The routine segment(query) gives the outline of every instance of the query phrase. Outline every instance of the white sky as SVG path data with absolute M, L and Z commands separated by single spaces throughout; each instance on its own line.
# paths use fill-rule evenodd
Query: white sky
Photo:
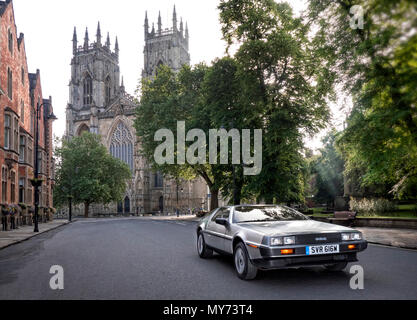
M 85 30 L 88 26 L 90 43 L 95 41 L 97 22 L 100 20 L 103 42 L 110 31 L 111 44 L 114 48 L 115 37 L 118 36 L 120 51 L 120 66 L 127 92 L 133 95 L 139 80 L 143 66 L 144 31 L 143 27 L 146 9 L 151 27 L 153 22 L 157 23 L 158 13 L 160 9 L 164 28 L 172 26 L 172 15 L 174 2 L 177 8 L 178 22 L 182 16 L 185 24 L 188 20 L 190 36 L 190 45 L 191 63 L 195 64 L 204 61 L 208 64 L 217 57 L 223 56 L 225 52 L 225 43 L 222 38 L 217 7 L 219 0 L 154 0 L 150 1 L 130 0 L 72 0 L 68 1 L 56 0 L 13 0 L 18 33 L 24 32 L 29 72 L 34 73 L 39 68 L 41 72 L 42 88 L 44 97 L 52 96 L 55 115 L 60 119 L 54 123 L 54 134 L 61 137 L 65 131 L 65 110 L 68 100 L 68 85 L 71 73 L 70 64 L 72 56 L 72 38 L 74 25 L 77 29 L 79 46 L 83 43 Z M 305 8 L 305 0 L 294 0 L 290 2 L 297 12 Z M 320 146 L 320 137 L 307 141 L 309 147 L 316 148 Z

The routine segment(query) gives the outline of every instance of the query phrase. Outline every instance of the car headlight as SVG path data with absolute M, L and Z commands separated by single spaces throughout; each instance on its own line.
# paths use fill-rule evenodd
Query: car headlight
M 273 246 L 279 246 L 283 245 L 283 238 L 281 237 L 273 237 L 275 238 L 270 238 L 270 245 Z
M 350 239 L 350 234 L 348 233 L 342 233 L 342 241 L 349 241 Z
M 342 241 L 353 241 L 362 240 L 362 234 L 360 233 L 342 233 Z
M 296 241 L 295 242 L 295 237 L 293 236 L 289 237 L 284 237 L 284 245 L 294 245 Z

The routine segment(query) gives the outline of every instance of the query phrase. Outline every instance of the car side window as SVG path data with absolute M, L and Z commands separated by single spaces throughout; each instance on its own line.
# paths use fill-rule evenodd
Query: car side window
M 218 210 L 218 211 L 213 217 L 211 221 L 213 221 L 213 222 L 218 218 L 220 218 L 224 209 L 225 208 L 222 208 Z
M 222 210 L 222 213 L 220 217 L 219 218 L 229 219 L 230 213 L 230 209 L 228 208 L 224 208 L 226 209 Z
M 229 219 L 230 213 L 230 209 L 228 208 L 223 208 L 221 209 L 217 212 L 218 213 L 214 215 L 212 219 L 213 223 L 217 218 L 220 218 Z

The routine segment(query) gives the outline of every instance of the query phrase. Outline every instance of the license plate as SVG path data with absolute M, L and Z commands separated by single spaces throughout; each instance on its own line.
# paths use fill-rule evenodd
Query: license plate
M 328 254 L 339 253 L 339 245 L 320 245 L 318 246 L 307 246 L 306 249 L 306 254 L 309 255 L 321 255 Z

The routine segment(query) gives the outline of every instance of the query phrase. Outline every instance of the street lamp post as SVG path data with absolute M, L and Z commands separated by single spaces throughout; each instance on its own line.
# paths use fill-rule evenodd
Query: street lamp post
M 38 220 L 39 204 L 39 188 L 42 184 L 42 180 L 39 180 L 39 126 L 40 110 L 43 105 L 38 102 L 36 110 L 35 134 L 35 171 L 34 178 L 31 182 L 35 189 L 35 207 L 34 228 L 34 232 L 37 233 L 39 232 Z M 47 117 L 48 120 L 56 120 L 56 117 L 53 113 Z
M 177 207 L 176 211 L 177 215 L 178 218 L 179 216 L 179 182 L 177 178 L 176 183 L 176 193 Z M 183 192 L 183 188 L 181 188 L 181 192 Z

